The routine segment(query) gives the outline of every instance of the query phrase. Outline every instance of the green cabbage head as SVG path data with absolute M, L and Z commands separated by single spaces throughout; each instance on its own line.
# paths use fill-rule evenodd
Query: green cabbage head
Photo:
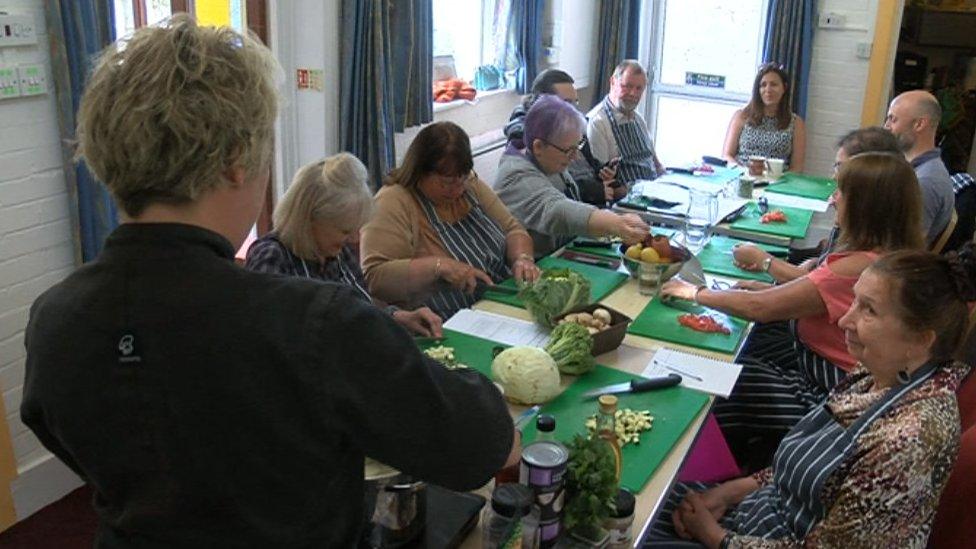
M 492 362 L 492 377 L 502 386 L 505 398 L 515 403 L 528 405 L 546 403 L 560 393 L 560 376 L 556 365 L 552 358 L 541 348 L 521 346 L 506 349 L 497 355 Z
M 569 269 L 553 269 L 544 271 L 537 280 L 521 289 L 518 296 L 537 323 L 551 329 L 555 324 L 553 319 L 561 314 L 573 309 L 590 304 L 590 281 L 578 273 Z

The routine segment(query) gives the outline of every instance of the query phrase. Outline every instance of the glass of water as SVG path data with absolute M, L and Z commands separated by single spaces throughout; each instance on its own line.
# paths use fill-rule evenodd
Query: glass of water
M 711 230 L 717 219 L 718 211 L 718 198 L 716 193 L 712 193 L 702 190 L 689 190 L 689 204 L 685 221 L 684 232 L 685 245 L 693 254 L 697 254 L 707 243 Z

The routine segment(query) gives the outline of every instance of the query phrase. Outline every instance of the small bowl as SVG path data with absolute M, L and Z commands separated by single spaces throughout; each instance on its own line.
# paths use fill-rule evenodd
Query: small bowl
M 584 312 L 592 314 L 596 309 L 601 308 L 606 310 L 610 313 L 611 319 L 610 326 L 603 330 L 593 335 L 593 347 L 591 353 L 594 357 L 615 349 L 620 346 L 625 336 L 628 325 L 632 322 L 631 318 L 608 306 L 597 303 L 571 309 L 553 319 L 557 323 L 569 314 Z
M 636 260 L 627 256 L 626 251 L 629 246 L 623 243 L 619 247 L 620 254 L 623 262 L 632 277 L 637 278 L 639 275 L 639 268 L 641 264 L 662 270 L 661 271 L 660 281 L 661 285 L 679 272 L 684 264 L 692 255 L 688 249 L 681 245 L 670 241 L 670 246 L 672 253 L 672 259 L 678 259 L 668 263 L 653 263 Z

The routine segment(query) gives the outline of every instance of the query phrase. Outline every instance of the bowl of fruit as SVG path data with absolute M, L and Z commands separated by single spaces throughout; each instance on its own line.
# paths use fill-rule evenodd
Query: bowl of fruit
M 682 266 L 692 255 L 685 247 L 670 241 L 667 236 L 649 234 L 642 242 L 632 245 L 620 244 L 620 250 L 623 262 L 632 277 L 638 278 L 641 264 L 652 266 L 660 271 L 660 283 L 667 281 L 681 270 Z

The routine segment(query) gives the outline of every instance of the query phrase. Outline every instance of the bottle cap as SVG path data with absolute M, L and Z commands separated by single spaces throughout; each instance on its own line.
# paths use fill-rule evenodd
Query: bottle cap
M 598 400 L 600 406 L 601 412 L 607 413 L 616 411 L 618 403 L 618 398 L 614 395 L 606 394 L 600 396 Z
M 526 486 L 520 484 L 510 483 L 497 486 L 492 493 L 491 500 L 492 509 L 499 515 L 507 517 L 512 517 L 521 516 L 527 513 L 532 505 L 533 494 L 531 490 Z
M 556 426 L 556 422 L 555 418 L 551 415 L 547 414 L 542 414 L 537 417 L 536 423 L 536 427 L 538 432 L 550 433 L 554 431 Z

